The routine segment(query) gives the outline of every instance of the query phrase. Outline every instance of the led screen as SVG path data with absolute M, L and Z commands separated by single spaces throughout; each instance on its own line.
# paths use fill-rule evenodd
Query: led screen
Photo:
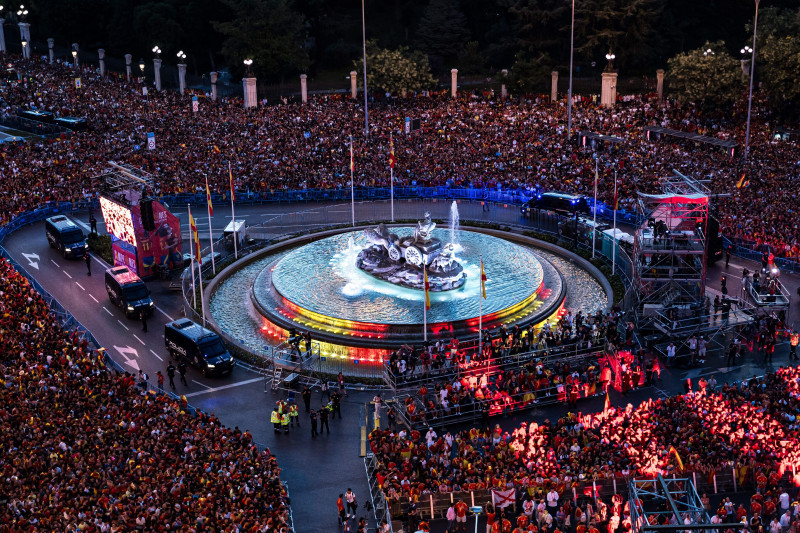
M 137 245 L 133 222 L 130 209 L 101 196 L 100 201 L 101 209 L 108 233 L 129 244 L 135 247 Z

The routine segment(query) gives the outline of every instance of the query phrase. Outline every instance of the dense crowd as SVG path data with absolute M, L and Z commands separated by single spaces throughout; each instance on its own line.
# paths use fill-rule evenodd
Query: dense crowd
M 715 389 L 708 385 L 679 396 L 647 400 L 636 407 L 610 408 L 600 413 L 588 415 L 568 414 L 554 423 L 525 423 L 511 432 L 503 432 L 500 426 L 475 428 L 439 436 L 434 432 L 375 430 L 370 434 L 370 444 L 379 461 L 377 477 L 388 497 L 418 499 L 422 494 L 512 486 L 527 488 L 535 495 L 555 485 L 562 488 L 614 477 L 645 476 L 684 470 L 700 477 L 735 467 L 740 487 L 755 482 L 762 476 L 784 478 L 788 476 L 795 487 L 800 487 L 800 421 L 797 414 L 800 407 L 800 369 L 783 367 L 775 373 Z
M 25 278 L 12 269 L 5 260 L 0 260 L 0 466 L 3 482 L 0 492 L 0 531 L 70 531 L 101 532 L 154 531 L 289 531 L 287 498 L 275 457 L 267 450 L 258 451 L 249 433 L 223 427 L 215 417 L 198 412 L 194 417 L 185 412 L 186 404 L 138 387 L 133 376 L 108 370 L 100 354 L 89 349 L 86 342 L 60 328 L 49 308 Z
M 89 131 L 56 142 L 3 144 L 0 166 L 8 193 L 0 198 L 0 222 L 50 200 L 76 200 L 95 191 L 90 178 L 104 172 L 108 160 L 123 161 L 155 173 L 158 194 L 198 191 L 207 176 L 214 191 L 227 191 L 227 163 L 231 162 L 239 191 L 252 192 L 302 188 L 337 188 L 349 184 L 349 135 L 355 142 L 355 179 L 358 186 L 388 186 L 388 136 L 392 131 L 398 163 L 394 173 L 398 185 L 442 185 L 531 190 L 554 190 L 591 195 L 595 165 L 592 151 L 566 142 L 564 106 L 535 98 L 526 101 L 477 98 L 450 99 L 442 95 L 406 99 L 371 109 L 370 140 L 364 138 L 363 115 L 356 102 L 337 97 L 312 98 L 308 104 L 282 104 L 245 111 L 237 99 L 201 100 L 199 113 L 192 113 L 190 98 L 166 91 L 142 96 L 142 84 L 116 76 L 100 77 L 91 66 L 83 66 L 81 89 L 75 88 L 73 67 L 12 59 L 23 81 L 4 85 L 2 114 L 33 108 L 88 118 Z M 621 137 L 623 142 L 601 155 L 600 198 L 611 204 L 614 174 L 618 175 L 621 207 L 632 207 L 636 191 L 657 192 L 659 179 L 675 170 L 708 181 L 713 192 L 731 194 L 719 199 L 723 231 L 730 236 L 775 245 L 775 255 L 797 257 L 800 252 L 800 231 L 790 191 L 796 190 L 800 173 L 800 149 L 793 143 L 772 141 L 772 125 L 759 118 L 764 115 L 757 101 L 750 156 L 746 163 L 715 148 L 664 139 L 650 142 L 644 138 L 644 126 L 656 125 L 743 142 L 743 111 L 740 106 L 723 115 L 709 115 L 694 107 L 633 98 L 611 110 L 601 109 L 587 99 L 576 106 L 573 113 L 574 128 Z M 421 117 L 422 130 L 410 135 L 400 134 L 405 117 Z M 155 133 L 156 150 L 146 150 L 146 132 Z M 750 185 L 736 189 L 735 185 L 743 174 Z

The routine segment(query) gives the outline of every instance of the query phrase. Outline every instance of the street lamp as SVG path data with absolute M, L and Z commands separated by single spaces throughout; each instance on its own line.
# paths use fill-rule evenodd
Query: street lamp
M 159 58 L 162 51 L 157 45 L 153 47 L 152 52 L 155 54 L 156 58 Z
M 709 48 L 703 52 L 704 57 L 710 56 L 714 56 L 715 54 L 715 52 L 711 49 Z
M 573 71 L 574 36 L 574 29 L 575 7 L 575 0 L 572 0 L 571 32 L 570 53 L 570 57 L 568 99 L 568 140 L 571 140 L 571 129 L 572 95 Z
M 140 70 L 142 74 L 143 75 L 144 75 L 145 65 L 143 58 L 140 58 L 139 65 Z
M 78 51 L 73 49 L 71 52 L 71 53 L 73 57 L 74 66 L 77 67 L 77 61 Z
M 28 14 L 28 10 L 24 8 L 24 5 L 20 5 L 20 7 L 18 11 L 17 12 L 17 17 L 18 17 L 20 21 L 24 21 L 25 19 Z
M 185 53 L 183 51 L 179 51 L 177 54 L 178 60 L 179 60 L 179 64 L 185 64 L 186 57 L 187 57 Z
M 606 69 L 605 67 L 606 72 L 612 72 L 614 68 L 613 63 L 616 57 L 615 54 L 614 55 L 610 49 L 609 51 L 605 56 L 606 59 L 608 63 L 607 64 Z
M 751 119 L 752 98 L 753 88 L 754 71 L 757 28 L 758 9 L 760 0 L 755 0 L 755 7 L 754 24 L 752 54 L 750 69 L 748 108 L 745 145 L 744 158 L 746 162 L 749 152 L 750 125 Z
M 753 50 L 753 49 L 748 46 L 746 46 L 740 50 L 741 54 L 752 54 Z
M 251 67 L 253 63 L 252 59 L 248 58 L 243 61 L 244 64 L 246 68 L 246 76 L 248 77 L 252 77 L 252 72 Z

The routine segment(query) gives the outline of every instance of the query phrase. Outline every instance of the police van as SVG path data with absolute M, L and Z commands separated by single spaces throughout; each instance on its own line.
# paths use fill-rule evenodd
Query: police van
M 126 266 L 118 266 L 107 269 L 105 273 L 105 287 L 111 303 L 123 310 L 127 317 L 137 317 L 142 310 L 148 315 L 153 315 L 155 305 L 150 297 L 150 292 L 142 280 Z
M 200 369 L 205 376 L 226 374 L 233 371 L 234 359 L 227 350 L 217 334 L 185 318 L 166 324 L 164 336 L 166 349 L 173 358 L 184 361 Z
M 73 222 L 63 215 L 46 218 L 45 224 L 46 234 L 50 247 L 55 248 L 61 253 L 64 258 L 73 257 L 83 257 L 87 250 L 85 237 L 81 229 Z

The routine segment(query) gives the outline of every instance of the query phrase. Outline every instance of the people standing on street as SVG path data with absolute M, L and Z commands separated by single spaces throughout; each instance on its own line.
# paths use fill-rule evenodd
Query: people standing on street
M 97 221 L 93 214 L 90 214 L 89 220 L 90 224 L 90 233 L 94 235 L 98 235 L 97 226 Z
M 164 380 L 165 380 L 164 376 L 161 372 L 160 370 L 155 374 L 157 374 L 158 386 L 159 390 L 163 391 L 164 387 Z
M 303 390 L 301 394 L 302 397 L 304 402 L 306 413 L 309 413 L 310 411 L 311 396 L 311 392 L 308 386 L 306 385 Z
M 88 251 L 87 250 L 84 254 L 84 259 L 87 269 L 87 276 L 91 276 L 91 257 Z
M 317 436 L 318 434 L 317 428 L 318 422 L 318 417 L 316 411 L 312 410 L 311 409 L 310 415 L 311 425 L 312 435 L 311 433 L 312 438 Z
M 328 382 L 324 379 L 321 383 L 320 387 L 321 395 L 321 400 L 323 396 L 327 396 L 327 399 L 330 399 L 330 394 Z
M 180 375 L 180 379 L 183 385 L 188 386 L 188 384 L 186 378 L 186 373 L 187 369 L 186 364 L 184 361 L 180 361 L 178 367 L 178 371 Z
M 174 362 L 170 361 L 167 368 L 167 375 L 169 379 L 169 383 L 173 391 L 176 389 L 174 382 L 175 372 L 176 368 L 173 363 Z
M 277 406 L 273 408 L 270 419 L 273 424 L 275 434 L 280 434 L 281 419 L 280 414 L 278 414 Z
M 345 387 L 345 379 L 342 373 L 343 372 L 339 372 L 337 378 L 340 396 L 346 397 L 349 395 L 348 394 Z
M 340 420 L 342 418 L 341 411 L 341 396 L 338 392 L 334 392 L 331 398 L 332 403 L 333 407 L 332 417 L 335 419 L 337 412 Z
M 352 511 L 353 518 L 356 518 L 357 507 L 357 503 L 356 496 L 352 490 L 348 488 L 345 494 L 345 499 L 347 507 L 347 518 L 349 519 Z
M 296 404 L 292 403 L 289 407 L 289 413 L 291 426 L 294 427 L 294 424 L 297 423 L 298 428 L 300 427 L 299 412 Z
M 280 415 L 281 417 L 281 425 L 283 428 L 285 434 L 289 434 L 289 429 L 290 417 L 288 412 L 285 412 Z
M 327 430 L 327 433 L 330 434 L 329 423 L 328 421 L 329 417 L 329 412 L 324 404 L 323 404 L 319 412 L 320 424 L 320 433 L 323 429 Z
M 143 308 L 140 312 L 140 318 L 142 325 L 142 330 L 143 332 L 147 332 L 147 316 L 146 312 Z
M 337 506 L 339 525 L 340 527 L 343 526 L 346 520 L 345 515 L 344 495 L 340 493 L 337 502 Z

